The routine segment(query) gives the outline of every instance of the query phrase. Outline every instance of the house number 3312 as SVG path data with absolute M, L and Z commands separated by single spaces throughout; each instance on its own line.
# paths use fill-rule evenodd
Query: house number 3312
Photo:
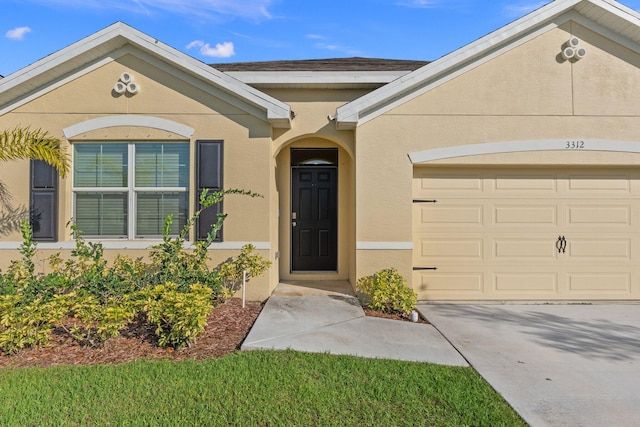
M 566 141 L 565 149 L 584 149 L 585 147 L 585 142 L 581 140 L 573 140 L 571 141 Z

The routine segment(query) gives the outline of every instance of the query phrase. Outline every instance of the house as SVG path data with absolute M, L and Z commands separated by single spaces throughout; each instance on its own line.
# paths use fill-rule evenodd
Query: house
M 640 13 L 612 0 L 557 0 L 431 63 L 361 59 L 206 65 L 120 22 L 0 80 L 0 129 L 30 124 L 63 139 L 73 156 L 72 175 L 62 180 L 40 163 L 14 162 L 1 165 L 0 179 L 11 190 L 14 205 L 30 206 L 37 211 L 41 258 L 55 252 L 68 253 L 73 247 L 66 224 L 73 218 L 87 238 L 103 241 L 109 258 L 119 253 L 143 257 L 161 234 L 164 215 L 175 214 L 177 228 L 194 210 L 201 188 L 240 188 L 259 192 L 264 198 L 228 197 L 223 210 L 229 214 L 221 238 L 211 246 L 214 262 L 225 260 L 249 241 L 274 264 L 266 276 L 252 281 L 251 298 L 265 298 L 280 280 L 349 280 L 354 286 L 357 278 L 394 265 L 407 278 L 422 300 L 635 300 L 640 294 Z M 18 255 L 19 232 L 1 229 L 0 268 Z M 211 221 L 210 213 L 193 229 L 191 240 L 202 237 Z

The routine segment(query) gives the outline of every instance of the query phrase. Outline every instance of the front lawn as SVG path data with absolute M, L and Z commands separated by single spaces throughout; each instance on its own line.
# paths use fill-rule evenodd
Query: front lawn
M 526 425 L 495 391 L 471 368 L 448 367 L 436 365 L 295 352 L 253 351 L 232 354 L 223 358 L 197 362 L 141 361 L 119 365 L 15 369 L 0 370 L 0 426 L 35 426 L 102 425 L 133 426 L 257 425 L 270 426 L 289 425 L 382 426 L 405 425 L 445 426 L 513 426 Z

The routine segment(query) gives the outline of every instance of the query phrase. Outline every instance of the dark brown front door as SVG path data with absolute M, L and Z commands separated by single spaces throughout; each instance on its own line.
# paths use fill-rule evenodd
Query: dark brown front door
M 292 203 L 291 224 L 292 246 L 292 271 L 337 271 L 337 167 L 292 167 Z

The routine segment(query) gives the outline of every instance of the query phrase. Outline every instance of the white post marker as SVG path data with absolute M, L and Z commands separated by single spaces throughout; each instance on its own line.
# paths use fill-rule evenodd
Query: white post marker
M 243 270 L 243 275 L 242 294 L 242 307 L 244 310 L 245 306 L 245 301 L 246 289 L 245 291 L 246 285 L 246 270 L 247 269 Z

